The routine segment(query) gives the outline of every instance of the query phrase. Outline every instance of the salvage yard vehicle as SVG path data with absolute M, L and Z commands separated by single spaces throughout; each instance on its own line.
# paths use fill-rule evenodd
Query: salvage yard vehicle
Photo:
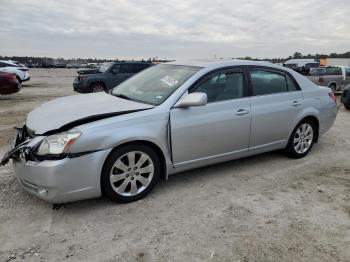
M 320 136 L 330 129 L 338 113 L 334 94 L 329 88 L 317 86 L 306 78 L 290 69 L 263 62 L 236 60 L 217 60 L 215 61 L 178 61 L 152 66 L 120 84 L 109 93 L 97 93 L 59 98 L 43 104 L 28 114 L 25 125 L 17 130 L 13 149 L 6 153 L 0 164 L 4 165 L 12 158 L 15 172 L 26 191 L 40 198 L 53 203 L 61 203 L 97 197 L 104 195 L 116 202 L 128 202 L 140 199 L 147 195 L 160 179 L 167 179 L 168 175 L 195 168 L 275 150 L 284 150 L 291 158 L 301 158 L 307 155 Z
M 5 95 L 14 93 L 19 92 L 20 88 L 20 84 L 16 78 L 16 75 L 12 73 L 10 73 L 0 72 L 0 93 L 1 95 Z
M 320 66 L 320 63 L 316 61 L 314 60 L 316 59 L 292 59 L 287 61 L 282 65 L 304 75 L 308 75 L 309 74 L 311 69 L 314 68 L 316 68 Z
M 18 64 L 12 61 L 8 61 L 0 60 L 0 71 L 2 72 L 13 73 L 15 74 L 18 81 L 20 83 L 27 81 L 31 80 L 30 79 L 29 69 L 25 66 L 20 64 Z
M 310 75 L 306 77 L 316 84 L 322 86 L 326 86 L 332 89 L 333 91 L 334 92 L 343 91 L 346 86 L 350 85 L 350 67 L 346 67 L 342 66 L 337 67 L 331 66 L 333 67 L 325 67 L 315 68 L 310 70 Z
M 80 70 L 77 77 L 75 77 L 73 84 L 74 91 L 81 93 L 106 92 L 130 77 L 154 64 L 146 62 L 105 62 L 100 68 L 96 69 Z

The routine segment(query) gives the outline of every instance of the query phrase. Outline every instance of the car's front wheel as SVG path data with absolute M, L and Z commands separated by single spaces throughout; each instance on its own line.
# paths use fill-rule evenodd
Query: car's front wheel
M 115 149 L 107 159 L 102 170 L 101 185 L 102 192 L 110 199 L 117 202 L 129 202 L 138 200 L 146 196 L 152 189 L 158 181 L 159 179 L 161 168 L 159 156 L 151 147 L 141 144 L 131 144 Z
M 90 88 L 90 92 L 93 93 L 101 92 L 105 92 L 105 88 L 104 84 L 97 82 L 98 83 L 93 83 Z
M 289 140 L 288 144 L 286 148 L 286 152 L 290 157 L 295 158 L 301 158 L 307 155 L 310 151 L 315 141 L 316 135 L 316 128 L 314 122 L 310 120 L 305 120 L 298 124 L 298 125 L 294 130 Z
M 18 76 L 16 76 L 16 78 L 20 85 L 22 84 L 22 81 L 20 77 Z

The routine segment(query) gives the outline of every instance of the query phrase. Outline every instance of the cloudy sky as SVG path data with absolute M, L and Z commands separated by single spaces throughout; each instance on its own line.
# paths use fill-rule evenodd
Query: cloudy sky
M 121 0 L 62 0 L 58 1 L 44 0 L 0 0 L 0 55 L 18 55 L 60 57 L 69 58 L 73 57 L 122 58 L 145 58 L 154 57 L 178 59 L 183 58 L 237 57 L 249 56 L 256 57 L 285 57 L 297 51 L 304 53 L 325 53 L 350 51 L 350 0 L 294 0 L 290 1 L 280 0 L 223 0 L 219 1 L 203 0 L 149 0 L 145 1 Z

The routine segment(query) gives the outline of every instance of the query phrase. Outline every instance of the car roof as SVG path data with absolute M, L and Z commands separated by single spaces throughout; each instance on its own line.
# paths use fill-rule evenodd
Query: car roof
M 222 59 L 201 59 L 197 60 L 178 60 L 170 62 L 164 63 L 167 64 L 176 65 L 193 66 L 205 68 L 212 69 L 230 66 L 248 65 L 259 66 L 263 66 L 270 67 L 278 69 L 282 69 L 288 71 L 286 67 L 285 67 L 268 62 L 251 60 L 230 59 L 226 60 Z
M 111 63 L 120 64 L 152 64 L 152 62 L 142 61 L 116 61 Z
M 4 60 L 0 60 L 0 62 L 8 64 L 15 66 L 19 66 L 19 65 L 11 61 Z

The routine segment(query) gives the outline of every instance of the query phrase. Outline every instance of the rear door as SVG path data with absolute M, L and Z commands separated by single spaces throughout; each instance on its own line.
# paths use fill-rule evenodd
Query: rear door
M 250 98 L 247 97 L 245 89 L 246 83 L 242 68 L 234 68 L 214 72 L 210 74 L 189 90 L 189 92 L 203 92 L 207 94 L 208 100 L 207 105 L 203 106 L 184 108 L 172 108 L 170 114 L 172 151 L 173 155 L 173 161 L 176 167 L 187 163 L 204 162 L 214 157 L 227 157 L 232 155 L 247 152 L 249 143 L 251 114 L 250 111 Z
M 250 74 L 251 92 L 252 96 L 251 101 L 251 110 L 252 114 L 251 129 L 250 150 L 253 151 L 266 150 L 264 149 L 279 147 L 287 142 L 290 134 L 294 127 L 296 117 L 303 108 L 303 97 L 302 92 L 293 77 L 284 71 L 266 67 L 249 67 Z

